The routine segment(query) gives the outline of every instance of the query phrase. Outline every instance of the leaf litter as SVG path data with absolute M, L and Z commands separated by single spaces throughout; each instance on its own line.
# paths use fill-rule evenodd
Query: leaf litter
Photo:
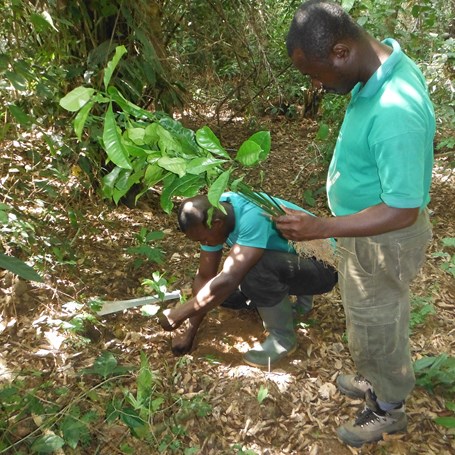
M 362 403 L 341 395 L 334 385 L 337 374 L 354 371 L 345 340 L 344 317 L 338 290 L 316 297 L 313 312 L 300 319 L 297 331 L 299 349 L 270 372 L 246 366 L 241 355 L 256 342 L 264 338 L 260 319 L 254 311 L 213 310 L 206 318 L 192 353 L 182 358 L 173 357 L 170 350 L 171 335 L 162 331 L 154 318 L 143 315 L 138 308 L 100 318 L 95 324 L 84 326 L 86 342 L 62 329 L 59 321 L 66 320 L 62 306 L 69 302 L 100 296 L 110 300 L 143 296 L 142 279 L 149 277 L 154 266 L 132 267 L 133 259 L 124 253 L 132 245 L 134 233 L 142 226 L 168 232 L 162 244 L 168 258 L 166 274 L 174 276 L 173 289 L 189 289 L 197 266 L 197 247 L 175 230 L 175 217 L 162 214 L 156 197 L 148 197 L 138 209 L 107 206 L 88 194 L 78 199 L 51 201 L 63 211 L 70 204 L 81 212 L 79 233 L 62 222 L 51 229 L 73 240 L 78 260 L 77 267 L 59 266 L 47 273 L 45 285 L 27 284 L 27 289 L 16 285 L 8 272 L 0 272 L 1 335 L 0 382 L 8 385 L 14 378 L 26 380 L 28 388 L 38 387 L 48 380 L 56 387 L 68 386 L 67 405 L 92 386 L 92 407 L 103 415 L 110 396 L 88 377 L 80 377 L 80 370 L 91 367 L 103 351 L 113 352 L 120 365 L 139 364 L 140 351 L 146 353 L 157 381 L 156 386 L 168 403 L 205 397 L 211 412 L 200 416 L 193 411 L 178 417 L 185 430 L 182 449 L 163 453 L 183 453 L 185 447 L 198 447 L 198 453 L 210 455 L 242 453 L 248 449 L 258 454 L 337 454 L 440 454 L 447 455 L 455 453 L 454 432 L 435 424 L 433 419 L 445 412 L 445 397 L 416 387 L 407 403 L 409 425 L 407 434 L 387 436 L 384 441 L 355 449 L 343 445 L 336 437 L 336 427 L 352 418 Z M 441 172 L 441 177 L 435 178 L 431 205 L 434 236 L 425 265 L 412 286 L 413 295 L 430 297 L 438 312 L 429 316 L 424 325 L 414 329 L 411 340 L 414 359 L 442 353 L 455 356 L 455 333 L 453 326 L 455 287 L 452 277 L 440 269 L 440 260 L 431 255 L 440 250 L 443 237 L 454 237 L 454 177 Z M 317 214 L 327 214 L 323 200 L 313 207 L 305 206 L 302 195 L 309 182 L 308 174 L 320 172 L 305 158 L 306 136 L 318 126 L 310 122 L 302 124 L 275 121 L 268 125 L 274 139 L 273 151 L 264 167 L 268 179 L 261 185 L 272 194 L 292 201 Z M 150 454 L 150 446 L 142 440 L 133 438 L 125 425 L 100 421 L 92 431 L 92 445 L 69 453 L 90 454 L 99 446 L 99 454 L 117 454 L 121 443 L 127 442 L 136 454 Z M 238 134 L 249 134 L 239 124 L 226 127 L 222 133 L 224 143 L 238 144 Z M 165 413 L 156 416 L 150 431 L 157 440 L 166 434 Z M 17 429 L 17 439 L 38 430 L 36 422 L 22 421 Z M 135 390 L 135 375 L 125 376 L 117 386 Z M 267 396 L 259 403 L 258 391 L 267 387 Z M 253 182 L 261 176 L 253 169 L 248 177 Z

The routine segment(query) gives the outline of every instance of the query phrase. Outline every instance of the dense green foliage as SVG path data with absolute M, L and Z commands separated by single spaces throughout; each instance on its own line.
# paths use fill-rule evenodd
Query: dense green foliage
M 209 199 L 213 206 L 220 207 L 219 198 L 228 185 L 237 163 L 247 166 L 253 166 L 267 158 L 271 147 L 270 133 L 266 132 L 257 132 L 241 145 L 233 160 L 207 125 L 195 133 L 163 113 L 151 113 L 130 102 L 114 87 L 110 86 L 111 77 L 126 50 L 124 46 L 118 46 L 113 58 L 106 66 L 103 79 L 104 91 L 99 93 L 92 88 L 80 86 L 68 93 L 60 102 L 61 106 L 71 112 L 77 112 L 74 122 L 74 129 L 80 140 L 87 121 L 93 125 L 90 132 L 98 130 L 97 120 L 90 116 L 90 112 L 95 109 L 97 104 L 107 104 L 102 119 L 102 137 L 98 139 L 106 154 L 108 160 L 115 166 L 102 180 L 102 191 L 104 196 L 112 199 L 117 203 L 134 185 L 139 184 L 142 190 L 137 197 L 158 183 L 162 184 L 161 206 L 168 214 L 173 206 L 172 198 L 176 196 L 194 197 L 202 188 L 207 188 Z M 221 167 L 225 163 L 229 164 L 227 168 Z M 117 113 L 113 113 L 115 104 Z

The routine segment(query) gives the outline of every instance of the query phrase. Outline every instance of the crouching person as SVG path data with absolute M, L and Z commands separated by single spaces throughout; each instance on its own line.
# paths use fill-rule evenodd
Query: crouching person
M 175 330 L 185 321 L 189 322 L 185 331 L 173 339 L 172 351 L 177 355 L 183 355 L 192 349 L 195 336 L 206 312 L 232 299 L 233 294 L 240 292 L 258 311 L 268 335 L 264 342 L 244 355 L 244 359 L 248 364 L 261 367 L 270 365 L 295 351 L 297 345 L 293 317 L 293 307 L 289 295 L 298 295 L 297 301 L 308 301 L 308 296 L 330 292 L 337 282 L 337 274 L 334 268 L 313 258 L 304 258 L 298 255 L 290 243 L 279 234 L 273 222 L 261 209 L 237 193 L 225 192 L 219 200 L 226 213 L 216 208 L 209 222 L 209 210 L 211 206 L 205 194 L 184 200 L 179 209 L 178 220 L 181 231 L 190 239 L 201 244 L 199 268 L 193 284 L 193 297 L 185 303 L 174 308 L 164 310 L 159 316 L 159 322 L 163 329 L 170 331 Z M 298 210 L 304 210 L 288 201 L 276 198 L 279 204 Z M 221 268 L 224 243 L 230 248 Z

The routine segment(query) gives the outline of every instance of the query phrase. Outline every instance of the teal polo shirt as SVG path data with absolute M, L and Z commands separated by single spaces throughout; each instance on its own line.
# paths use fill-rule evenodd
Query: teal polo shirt
M 433 142 L 435 131 L 435 116 L 423 75 L 414 62 L 403 53 L 398 43 L 392 39 L 387 39 L 383 42 L 392 47 L 393 52 L 364 85 L 359 83 L 354 88 L 337 141 L 327 177 L 327 192 L 330 209 L 334 215 L 341 216 L 356 213 L 368 207 L 383 203 L 396 208 L 423 208 L 428 204 L 433 162 Z
M 237 193 L 233 192 L 225 192 L 220 198 L 220 202 L 228 202 L 233 207 L 235 218 L 235 227 L 228 237 L 226 243 L 230 247 L 235 244 L 245 246 L 278 251 L 295 253 L 294 249 L 288 241 L 288 240 L 281 236 L 275 225 L 265 213 L 263 209 L 260 208 Z M 292 203 L 282 199 L 274 198 L 278 203 L 290 208 L 297 210 L 302 210 L 307 213 L 312 214 Z M 222 249 L 224 245 L 211 246 L 201 245 L 202 251 L 218 251 Z

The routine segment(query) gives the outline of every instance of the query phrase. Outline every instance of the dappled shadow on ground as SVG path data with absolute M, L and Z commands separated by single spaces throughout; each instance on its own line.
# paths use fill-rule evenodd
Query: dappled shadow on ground
M 436 425 L 432 419 L 446 414 L 444 396 L 416 388 L 407 404 L 410 422 L 407 435 L 390 436 L 386 440 L 359 450 L 347 448 L 336 439 L 335 428 L 353 416 L 361 403 L 340 395 L 334 385 L 337 375 L 353 369 L 344 336 L 344 318 L 338 290 L 316 298 L 314 311 L 297 322 L 299 349 L 270 372 L 249 367 L 242 360 L 242 354 L 265 336 L 256 311 L 213 310 L 207 317 L 191 354 L 181 358 L 174 357 L 169 349 L 172 335 L 162 331 L 153 316 L 145 315 L 137 308 L 81 322 L 75 333 L 75 315 L 64 306 L 73 300 L 81 304 L 98 297 L 108 300 L 132 298 L 148 292 L 140 283 L 157 269 L 166 275 L 171 289 L 189 289 L 197 266 L 197 246 L 175 230 L 175 214 L 165 215 L 159 208 L 157 194 L 151 193 L 134 209 L 106 205 L 82 188 L 79 193 L 52 193 L 35 190 L 47 209 L 36 218 L 46 217 L 47 238 L 59 238 L 66 254 L 45 264 L 45 284 L 23 283 L 1 271 L 0 301 L 2 305 L 0 371 L 3 386 L 19 379 L 45 403 L 55 399 L 57 420 L 51 431 L 61 436 L 63 429 L 57 425 L 77 404 L 81 416 L 90 410 L 97 414 L 90 426 L 90 435 L 73 449 L 64 446 L 62 453 L 74 454 L 167 453 L 235 454 L 253 453 L 274 455 L 287 454 L 450 454 L 455 452 L 454 433 Z M 428 253 L 428 260 L 412 287 L 413 295 L 431 301 L 437 311 L 413 330 L 412 347 L 414 359 L 444 353 L 455 356 L 455 337 L 453 322 L 455 289 L 453 279 L 439 267 L 442 259 L 432 255 L 440 250 L 443 237 L 454 237 L 454 178 L 438 163 L 431 205 L 435 237 Z M 326 214 L 324 194 L 318 191 L 324 184 L 324 175 L 318 149 L 310 146 L 308 140 L 315 130 L 315 124 L 283 121 L 266 122 L 263 127 L 272 131 L 272 152 L 268 161 L 248 176 L 250 182 L 258 184 L 260 170 L 267 176 L 261 186 L 266 190 L 304 206 L 318 214 Z M 153 378 L 153 386 L 147 391 L 162 402 L 155 412 L 147 414 L 149 432 L 133 438 L 126 419 L 109 419 L 109 404 L 117 396 L 117 405 L 125 412 L 128 392 L 135 395 L 139 387 L 137 370 L 129 370 L 115 379 L 110 376 L 80 375 L 104 351 L 112 352 L 121 366 L 140 366 L 140 352 L 146 354 Z M 164 265 L 146 264 L 135 267 L 133 257 L 125 252 L 141 227 L 166 232 L 161 244 L 166 259 Z M 10 406 L 9 411 L 15 422 L 8 430 L 10 442 L 25 451 L 35 438 L 49 431 L 38 416 L 40 407 L 22 417 Z M 251 132 L 239 124 L 232 124 L 221 132 L 223 143 L 236 148 Z M 302 192 L 308 188 L 316 198 L 315 207 L 308 207 Z M 78 224 L 68 222 L 69 209 L 78 214 Z M 29 174 L 20 183 L 26 189 L 34 185 Z

